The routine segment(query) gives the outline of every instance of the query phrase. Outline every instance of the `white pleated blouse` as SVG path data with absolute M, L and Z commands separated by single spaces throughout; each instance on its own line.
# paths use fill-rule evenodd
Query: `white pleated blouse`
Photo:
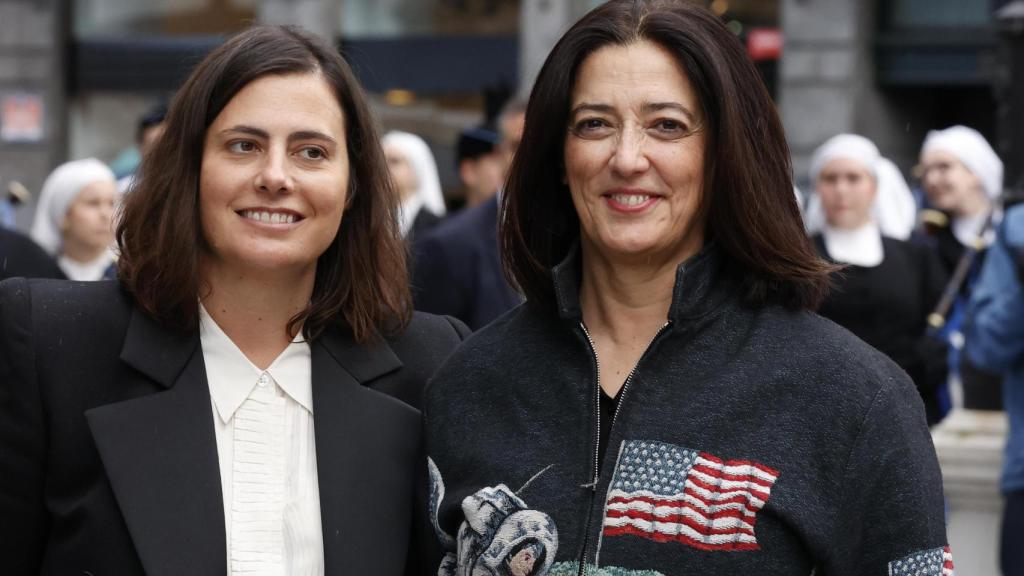
M 227 574 L 253 576 L 320 576 L 324 575 L 323 550 L 313 417 L 310 348 L 299 335 L 264 372 L 253 365 L 200 305 L 200 338 L 212 403 L 223 495 L 227 548 Z

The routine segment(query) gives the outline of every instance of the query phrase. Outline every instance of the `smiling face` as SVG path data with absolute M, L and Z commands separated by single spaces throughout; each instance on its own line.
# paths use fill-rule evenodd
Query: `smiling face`
M 701 104 L 687 76 L 668 51 L 652 42 L 640 41 L 625 46 L 611 45 L 597 50 L 582 62 L 573 90 L 565 148 L 566 178 L 580 223 L 584 257 L 594 250 L 606 258 L 627 257 L 679 262 L 696 253 L 703 244 L 703 222 L 697 217 L 703 192 L 705 137 Z
M 868 223 L 871 218 L 871 210 L 876 194 L 877 187 L 873 176 L 863 164 L 854 160 L 845 158 L 835 158 L 824 165 L 819 174 L 816 185 L 816 190 L 819 195 L 828 223 L 831 227 L 841 229 L 856 229 Z
M 208 249 L 202 254 L 207 275 L 228 272 L 243 275 L 259 271 L 306 275 L 314 275 L 317 258 L 328 248 L 338 232 L 347 197 L 349 169 L 343 112 L 330 86 L 316 74 L 267 75 L 246 85 L 228 103 L 206 131 L 200 177 L 200 214 L 203 233 Z
M 930 150 L 923 153 L 920 160 L 921 182 L 931 204 L 938 209 L 958 215 L 966 213 L 969 207 L 986 197 L 980 179 L 972 172 L 954 155 L 941 150 Z

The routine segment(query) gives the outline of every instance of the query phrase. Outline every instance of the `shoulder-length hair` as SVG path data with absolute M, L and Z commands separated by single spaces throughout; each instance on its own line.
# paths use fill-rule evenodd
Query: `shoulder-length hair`
M 574 82 L 582 61 L 604 46 L 624 46 L 639 41 L 653 42 L 671 52 L 697 91 L 705 118 L 707 135 L 702 199 L 696 216 L 705 220 L 705 240 L 714 241 L 723 257 L 724 269 L 740 282 L 747 305 L 758 306 L 777 303 L 793 309 L 816 308 L 827 291 L 830 266 L 819 258 L 805 234 L 793 187 L 789 151 L 775 107 L 759 75 L 736 37 L 708 10 L 683 1 L 647 0 L 613 0 L 588 13 L 560 39 L 543 65 L 530 96 L 523 136 L 511 169 L 502 202 L 504 214 L 500 234 L 505 272 L 532 302 L 551 309 L 555 299 L 550 272 L 580 237 L 579 222 L 565 181 L 564 151 Z
M 359 342 L 371 341 L 376 332 L 393 332 L 407 325 L 412 309 L 406 265 L 406 250 L 397 228 L 398 199 L 389 179 L 376 128 L 360 85 L 341 55 L 327 43 L 294 27 L 260 25 L 238 34 L 209 54 L 194 70 L 170 105 L 164 133 L 144 159 L 135 183 L 124 204 L 116 235 L 120 250 L 119 278 L 139 308 L 161 324 L 188 331 L 198 325 L 198 300 L 208 288 L 202 285 L 199 267 L 200 254 L 207 249 L 199 214 L 199 177 L 206 130 L 231 99 L 246 85 L 263 76 L 316 73 L 331 87 L 343 112 L 349 163 L 348 202 L 337 236 L 318 260 L 313 291 L 308 308 L 290 320 L 288 329 L 293 335 L 301 322 L 304 336 L 313 340 L 330 322 L 346 322 Z

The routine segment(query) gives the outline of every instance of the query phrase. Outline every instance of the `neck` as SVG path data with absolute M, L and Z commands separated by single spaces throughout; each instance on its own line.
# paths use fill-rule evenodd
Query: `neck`
M 315 266 L 298 273 L 290 274 L 272 270 L 265 274 L 256 274 L 213 266 L 206 262 L 203 267 L 204 284 L 208 292 L 202 299 L 203 306 L 221 329 L 258 368 L 266 369 L 291 342 L 295 335 L 288 332 L 288 323 L 293 317 L 307 308 L 312 294 L 315 277 Z
M 991 203 L 984 191 L 979 190 L 963 200 L 960 204 L 954 211 L 955 217 L 968 218 L 980 215 L 985 213 L 991 208 Z
M 415 194 L 416 190 L 411 188 L 405 188 L 399 190 L 399 199 L 401 204 L 406 201 L 410 198 Z
M 599 254 L 597 250 L 589 250 L 583 247 L 583 268 L 580 292 L 580 302 L 584 322 L 590 332 L 602 333 L 619 342 L 649 339 L 666 322 L 672 302 L 676 271 L 679 263 L 674 261 L 630 263 L 614 262 Z
M 867 218 L 855 224 L 835 224 L 828 222 L 825 226 L 833 231 L 846 232 L 855 232 L 867 229 L 872 222 L 871 218 Z
M 80 242 L 70 241 L 66 238 L 61 250 L 61 254 L 67 258 L 76 262 L 85 264 L 92 262 L 101 256 L 107 250 L 107 246 L 94 247 Z

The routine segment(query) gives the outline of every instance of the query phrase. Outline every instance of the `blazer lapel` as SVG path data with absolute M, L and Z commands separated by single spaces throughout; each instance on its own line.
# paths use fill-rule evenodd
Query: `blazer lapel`
M 144 568 L 149 575 L 223 575 L 227 564 L 223 507 L 219 467 L 211 404 L 198 334 L 183 335 L 166 330 L 134 309 L 120 358 L 141 373 L 138 377 L 153 380 L 166 389 L 153 394 L 88 410 L 86 416 L 110 482 Z
M 396 457 L 389 454 L 382 455 L 374 430 L 397 401 L 364 387 L 364 383 L 399 369 L 403 364 L 384 341 L 369 347 L 359 347 L 347 330 L 331 328 L 315 341 L 311 349 L 316 449 L 324 549 L 325 573 L 330 574 L 358 574 L 381 573 L 377 564 L 381 559 L 370 551 L 386 544 L 368 541 L 380 533 L 373 528 L 383 520 L 373 504 L 393 495 L 378 493 L 389 489 L 374 481 L 377 474 L 386 473 L 386 466 L 375 459 Z

